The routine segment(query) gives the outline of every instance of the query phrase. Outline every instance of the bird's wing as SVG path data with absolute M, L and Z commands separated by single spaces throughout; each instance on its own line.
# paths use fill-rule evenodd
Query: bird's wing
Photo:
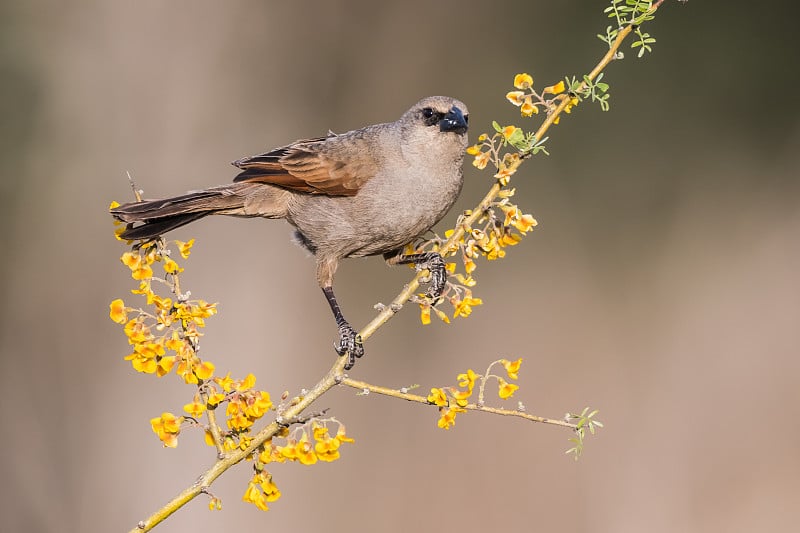
M 337 196 L 352 196 L 377 172 L 377 163 L 363 132 L 350 132 L 350 134 L 336 135 L 321 138 L 302 140 L 260 155 L 240 159 L 232 163 L 243 171 L 235 177 L 234 182 L 259 182 L 273 185 L 299 192 Z

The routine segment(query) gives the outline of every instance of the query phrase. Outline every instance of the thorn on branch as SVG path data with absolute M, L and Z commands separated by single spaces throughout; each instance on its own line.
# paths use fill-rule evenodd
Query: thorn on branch
M 295 424 L 304 424 L 312 419 L 317 418 L 323 417 L 330 409 L 328 408 L 322 409 L 324 410 L 309 413 L 305 415 L 301 416 L 300 415 L 286 419 L 278 415 L 275 420 L 276 423 L 281 426 L 287 428 Z

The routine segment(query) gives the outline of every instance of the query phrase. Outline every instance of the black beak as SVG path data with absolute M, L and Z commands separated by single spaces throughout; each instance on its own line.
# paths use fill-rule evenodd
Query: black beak
M 459 134 L 463 134 L 467 132 L 468 126 L 467 121 L 459 107 L 453 106 L 449 112 L 445 115 L 439 123 L 441 132 L 454 132 Z

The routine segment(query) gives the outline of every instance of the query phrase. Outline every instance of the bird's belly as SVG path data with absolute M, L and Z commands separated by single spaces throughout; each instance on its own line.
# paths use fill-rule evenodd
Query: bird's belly
M 321 253 L 343 257 L 361 257 L 392 252 L 398 250 L 423 234 L 439 221 L 454 203 L 461 186 L 460 181 L 452 184 L 437 184 L 441 190 L 429 190 L 424 183 L 415 188 L 384 187 L 379 192 L 370 188 L 381 183 L 370 183 L 354 197 L 335 197 L 304 195 L 298 197 L 294 206 L 290 205 L 289 221 L 298 228 L 307 243 L 306 247 L 314 250 L 317 255 Z

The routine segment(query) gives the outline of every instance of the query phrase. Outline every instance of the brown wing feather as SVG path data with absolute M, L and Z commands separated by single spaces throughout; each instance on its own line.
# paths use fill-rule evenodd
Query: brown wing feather
M 337 196 L 354 196 L 363 184 L 375 174 L 377 165 L 368 148 L 364 130 L 336 136 L 299 141 L 263 154 L 239 160 L 232 163 L 243 171 L 234 178 L 234 182 L 257 182 L 270 184 L 299 192 Z

